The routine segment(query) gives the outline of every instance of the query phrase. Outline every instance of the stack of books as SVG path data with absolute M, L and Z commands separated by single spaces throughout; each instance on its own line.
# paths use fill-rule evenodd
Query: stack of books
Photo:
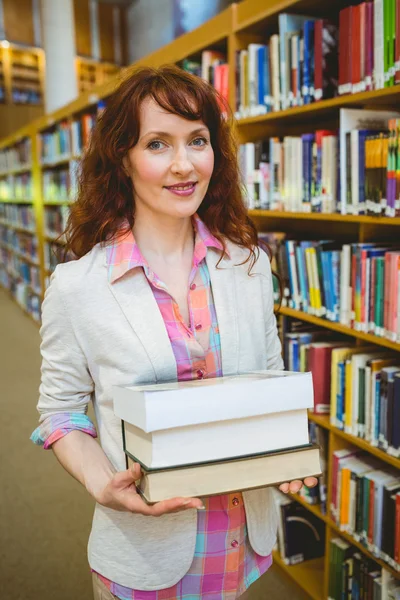
M 274 485 L 290 480 L 321 475 L 319 447 L 309 443 L 307 409 L 313 406 L 313 390 L 311 374 L 279 371 L 258 371 L 250 373 L 199 381 L 179 382 L 151 385 L 114 388 L 114 412 L 122 421 L 124 448 L 128 465 L 133 460 L 141 465 L 143 474 L 137 485 L 141 495 L 150 503 L 177 496 L 200 497 Z

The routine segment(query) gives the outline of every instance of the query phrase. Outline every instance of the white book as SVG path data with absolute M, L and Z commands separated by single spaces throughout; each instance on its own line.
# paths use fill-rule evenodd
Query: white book
M 247 143 L 244 145 L 245 151 L 245 171 L 246 175 L 245 182 L 247 195 L 248 205 L 247 203 L 249 209 L 254 209 L 255 205 L 254 196 L 255 196 L 254 183 L 255 157 L 255 147 L 254 143 Z
M 248 59 L 248 50 L 241 50 L 240 53 L 240 97 L 239 112 L 241 117 L 244 118 L 249 116 L 249 108 L 245 102 L 246 94 L 246 88 L 248 84 L 245 76 L 246 74 L 246 69 L 245 64 Z
M 350 205 L 347 201 L 346 213 L 349 214 L 357 215 L 359 210 L 359 130 L 352 130 L 350 134 L 351 152 L 351 201 Z
M 344 244 L 342 247 L 340 265 L 340 323 L 347 326 L 350 326 L 351 318 L 351 294 L 350 281 L 351 267 L 350 263 L 351 249 L 350 245 Z
M 249 44 L 248 49 L 248 67 L 249 79 L 248 83 L 249 87 L 249 106 L 250 116 L 256 116 L 260 114 L 258 104 L 258 59 L 257 54 L 259 48 L 264 47 L 260 44 Z
M 384 61 L 384 45 L 385 41 L 384 34 L 384 0 L 374 0 L 373 13 L 374 17 L 373 29 L 374 33 L 374 66 L 373 70 L 374 86 L 375 89 L 380 89 L 384 88 L 385 84 Z
M 313 387 L 311 373 L 294 373 L 282 371 L 258 371 L 252 373 L 211 379 L 150 385 L 146 386 L 113 387 L 114 409 L 115 415 L 125 422 L 126 443 L 133 443 L 131 454 L 150 468 L 159 468 L 229 458 L 233 456 L 242 456 L 308 444 L 308 426 L 307 409 L 313 407 Z
M 270 48 L 271 70 L 271 86 L 272 94 L 273 110 L 278 112 L 281 108 L 281 101 L 280 78 L 279 49 L 279 35 L 275 34 L 270 37 Z

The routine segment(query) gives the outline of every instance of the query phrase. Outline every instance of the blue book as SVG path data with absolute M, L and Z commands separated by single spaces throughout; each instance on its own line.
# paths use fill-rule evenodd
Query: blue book
M 337 383 L 337 396 L 336 413 L 337 427 L 340 429 L 344 429 L 344 425 L 343 418 L 344 410 L 345 388 L 345 373 L 346 361 L 340 361 L 337 366 L 338 370 L 337 371 L 338 382 Z
M 290 74 L 290 54 L 287 45 L 290 38 L 289 34 L 302 30 L 306 21 L 310 20 L 310 18 L 306 16 L 281 13 L 279 16 L 279 23 L 280 67 L 280 78 L 282 101 L 282 109 L 289 107 Z
M 308 299 L 307 288 L 305 263 L 303 259 L 303 253 L 300 244 L 297 244 L 295 249 L 296 255 L 296 260 L 298 268 L 300 289 L 301 297 L 302 309 L 307 313 L 308 307 Z
M 321 259 L 323 275 L 323 284 L 324 290 L 325 306 L 327 313 L 327 319 L 332 320 L 331 316 L 333 312 L 333 305 L 331 287 L 331 281 L 329 273 L 329 262 L 328 257 L 329 251 L 324 251 L 326 252 L 321 252 Z
M 267 44 L 264 48 L 264 103 L 267 108 L 267 112 L 271 112 L 272 110 L 271 88 L 270 75 L 270 54 L 269 47 Z
M 303 205 L 305 212 L 309 212 L 311 209 L 312 183 L 312 149 L 315 138 L 314 134 L 303 134 L 301 137 L 302 141 L 303 167 Z
M 333 250 L 331 254 L 330 276 L 331 276 L 333 296 L 333 303 L 334 307 L 333 310 L 334 316 L 333 320 L 336 322 L 339 322 L 340 308 L 340 263 L 341 253 L 337 250 Z
M 303 79 L 303 95 L 304 103 L 308 104 L 312 102 L 314 98 L 314 20 L 306 19 L 304 23 L 303 35 L 304 45 Z
M 258 95 L 257 102 L 259 106 L 265 106 L 265 80 L 264 71 L 265 51 L 265 47 L 263 46 L 257 49 L 257 74 L 258 84 L 257 89 Z

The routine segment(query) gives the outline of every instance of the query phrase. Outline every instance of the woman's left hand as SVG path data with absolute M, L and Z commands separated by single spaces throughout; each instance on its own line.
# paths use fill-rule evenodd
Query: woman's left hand
M 300 480 L 295 480 L 290 482 L 284 483 L 279 486 L 279 490 L 285 493 L 289 492 L 293 494 L 299 492 L 304 485 L 310 488 L 314 487 L 318 484 L 318 479 L 314 477 L 308 477 L 304 479 L 304 482 Z

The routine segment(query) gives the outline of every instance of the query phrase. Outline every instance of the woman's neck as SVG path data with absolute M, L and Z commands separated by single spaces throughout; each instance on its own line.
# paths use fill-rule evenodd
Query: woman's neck
M 157 259 L 164 259 L 166 262 L 179 260 L 189 253 L 193 254 L 194 242 L 193 225 L 190 217 L 181 219 L 177 218 L 173 218 L 163 215 L 155 215 L 150 212 L 144 215 L 141 210 L 137 212 L 140 214 L 135 214 L 135 221 L 133 227 L 133 232 L 136 242 L 145 258 L 153 257 Z

